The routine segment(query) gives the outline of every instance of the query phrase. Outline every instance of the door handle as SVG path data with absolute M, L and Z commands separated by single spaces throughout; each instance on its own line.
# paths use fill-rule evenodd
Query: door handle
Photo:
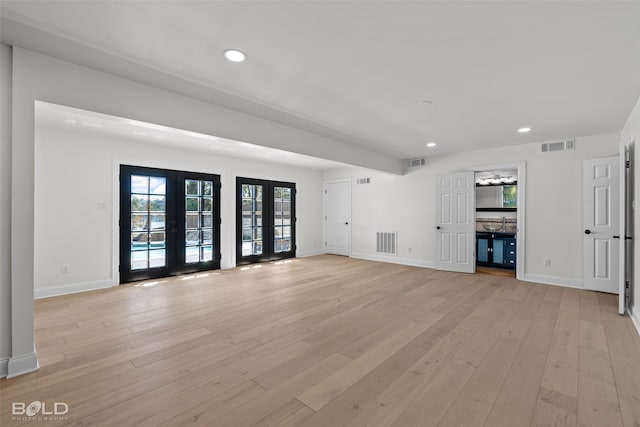
M 440 226 L 436 226 L 436 229 L 439 230 L 442 228 Z
M 620 239 L 620 235 L 614 235 L 613 238 L 616 239 Z
M 587 234 L 587 235 L 592 233 L 591 230 L 587 229 L 583 231 L 585 232 L 583 233 Z
M 348 225 L 349 223 L 350 222 L 345 222 L 344 225 Z

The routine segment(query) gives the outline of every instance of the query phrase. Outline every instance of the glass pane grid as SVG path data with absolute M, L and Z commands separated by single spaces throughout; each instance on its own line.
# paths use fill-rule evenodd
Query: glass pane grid
M 185 242 L 185 262 L 189 264 L 213 261 L 213 242 L 214 235 L 213 230 L 214 190 L 213 181 L 187 179 L 185 182 L 185 219 L 186 223 Z
M 291 189 L 286 187 L 274 187 L 274 240 L 273 244 L 274 252 L 277 253 L 288 252 L 292 250 L 291 243 Z
M 130 209 L 131 223 L 130 255 L 131 261 L 131 271 L 162 267 L 166 265 L 166 182 L 166 178 L 150 176 L 132 175 L 130 189 L 131 205 Z
M 243 184 L 241 189 L 242 197 L 242 256 L 262 255 L 263 250 L 262 245 L 262 197 L 263 189 L 261 185 L 257 185 Z

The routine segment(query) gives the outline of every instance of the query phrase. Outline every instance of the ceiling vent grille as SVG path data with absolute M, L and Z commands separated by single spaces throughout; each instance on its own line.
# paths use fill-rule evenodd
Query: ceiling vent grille
M 571 150 L 575 150 L 575 139 L 569 139 L 565 140 L 559 141 L 554 142 L 540 143 L 540 152 L 542 153 L 560 151 Z
M 414 159 L 411 159 L 407 160 L 407 167 L 412 168 L 420 167 L 425 165 L 426 163 L 425 159 L 423 158 L 418 158 Z
M 356 182 L 358 183 L 356 184 L 369 184 L 370 182 L 370 178 L 366 177 L 368 178 L 358 178 Z

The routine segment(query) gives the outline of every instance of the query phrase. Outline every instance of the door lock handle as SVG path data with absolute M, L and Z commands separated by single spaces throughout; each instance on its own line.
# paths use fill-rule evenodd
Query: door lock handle
M 591 230 L 587 229 L 583 231 L 585 232 L 583 233 L 587 234 L 587 235 L 592 233 Z

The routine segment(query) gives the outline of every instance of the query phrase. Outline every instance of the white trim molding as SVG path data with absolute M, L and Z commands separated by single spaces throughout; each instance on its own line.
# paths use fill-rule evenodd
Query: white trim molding
M 323 251 L 320 249 L 314 249 L 316 250 L 305 251 L 301 251 L 296 253 L 296 258 L 301 258 L 313 256 L 322 255 Z
M 526 280 L 525 264 L 526 256 L 525 250 L 526 248 L 525 244 L 526 240 L 525 232 L 526 228 L 526 175 L 526 161 L 518 161 L 514 162 L 477 166 L 470 169 L 474 172 L 511 169 L 516 169 L 518 174 L 517 203 L 517 234 L 516 232 L 517 239 L 516 278 L 519 280 Z M 552 285 L 557 283 L 548 283 Z
M 524 281 L 533 282 L 551 285 L 557 286 L 561 286 L 580 289 L 584 289 L 582 280 L 578 279 L 565 278 L 563 277 L 550 276 L 535 274 L 525 273 L 524 277 Z
M 639 313 L 634 310 L 631 306 L 627 306 L 627 311 L 631 319 L 634 326 L 635 326 L 636 330 L 640 336 L 640 318 Z
M 11 378 L 38 370 L 39 369 L 39 365 L 37 357 L 35 350 L 34 352 L 10 358 L 7 364 L 7 373 L 6 377 Z
M 435 262 L 416 259 L 405 258 L 401 258 L 394 256 L 376 255 L 364 253 L 352 253 L 351 256 L 353 258 L 366 260 L 373 261 L 390 263 L 411 266 L 434 269 L 435 265 Z
M 1 359 L 0 360 L 0 378 L 4 378 L 7 376 L 8 372 L 8 363 L 10 359 L 8 358 L 3 358 Z
M 82 292 L 114 287 L 113 280 L 110 278 L 101 280 L 87 282 L 83 282 L 51 287 L 34 289 L 34 298 L 37 299 L 50 297 Z

